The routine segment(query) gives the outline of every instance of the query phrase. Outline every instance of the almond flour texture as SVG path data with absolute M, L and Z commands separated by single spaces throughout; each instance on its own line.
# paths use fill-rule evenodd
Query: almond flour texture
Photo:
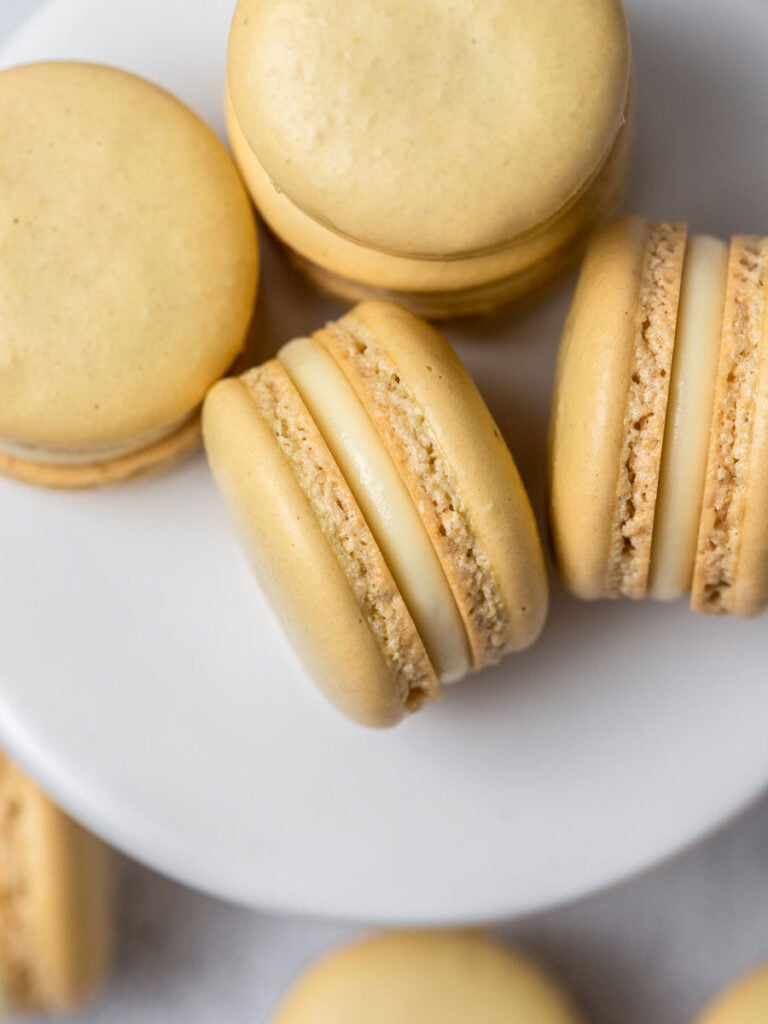
M 634 366 L 629 385 L 624 422 L 624 439 L 616 488 L 618 513 L 614 530 L 607 588 L 610 596 L 644 597 L 647 589 L 654 520 L 681 283 L 682 264 L 685 250 L 686 230 L 683 225 L 663 223 L 650 225 L 644 258 L 635 325 Z
M 508 652 L 511 628 L 508 610 L 488 559 L 474 531 L 471 516 L 452 468 L 420 406 L 391 361 L 364 325 L 350 315 L 315 335 L 328 349 L 347 375 L 382 436 L 421 515 L 450 583 L 472 645 L 475 667 L 496 663 Z
M 736 578 L 740 552 L 740 529 L 749 487 L 749 473 L 759 366 L 766 314 L 766 287 L 768 283 L 768 238 L 745 237 L 732 242 L 718 377 L 698 546 L 692 605 L 695 609 L 716 614 L 731 611 L 730 592 Z

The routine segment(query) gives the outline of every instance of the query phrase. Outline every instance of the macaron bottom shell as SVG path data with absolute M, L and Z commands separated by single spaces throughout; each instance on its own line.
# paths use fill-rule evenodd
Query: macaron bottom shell
M 469 256 L 433 259 L 382 252 L 349 239 L 304 213 L 271 180 L 246 141 L 228 94 L 226 98 L 227 127 L 233 153 L 249 190 L 265 222 L 287 248 L 291 260 L 317 287 L 349 303 L 373 299 L 397 302 L 418 315 L 436 319 L 484 313 L 527 296 L 564 271 L 575 261 L 593 230 L 610 216 L 621 200 L 628 170 L 632 132 L 632 97 L 628 102 L 624 121 L 604 162 L 582 191 L 548 221 L 505 246 Z
M 148 444 L 135 448 L 115 454 L 100 452 L 81 452 L 74 461 L 67 458 L 57 462 L 58 452 L 44 453 L 42 457 L 37 450 L 31 459 L 22 446 L 16 445 L 5 450 L 0 440 L 0 474 L 34 485 L 55 489 L 86 489 L 114 484 L 166 469 L 187 456 L 199 447 L 201 439 L 200 413 L 196 411 L 179 426 Z

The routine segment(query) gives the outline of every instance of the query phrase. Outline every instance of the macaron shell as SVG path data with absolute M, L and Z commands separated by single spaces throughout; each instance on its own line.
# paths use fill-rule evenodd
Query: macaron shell
M 234 15 L 229 43 L 228 84 L 244 135 L 268 174 L 301 210 L 348 238 L 394 254 L 435 257 L 466 255 L 504 244 L 552 217 L 586 186 L 613 146 L 621 121 L 629 85 L 629 46 L 624 12 L 618 0 L 521 0 L 511 12 L 507 1 L 413 4 L 403 1 L 316 4 L 312 0 L 240 0 Z
M 33 919 L 39 921 L 36 936 L 49 1007 L 61 1011 L 71 1010 L 86 1003 L 95 993 L 106 975 L 114 943 L 112 853 L 100 841 L 70 820 L 41 794 L 37 798 L 29 849 L 31 878 L 29 898 L 34 901 Z
M 218 485 L 232 513 L 254 570 L 303 663 L 330 701 L 355 721 L 374 727 L 394 725 L 419 702 L 393 680 L 391 669 L 364 618 L 351 585 L 321 528 L 317 518 L 292 469 L 241 380 L 228 378 L 210 390 L 204 406 L 203 426 L 206 449 Z M 402 639 L 405 647 L 412 646 L 415 662 L 427 659 L 406 611 L 412 633 Z M 438 686 L 432 676 L 428 695 L 436 696 Z M 368 530 L 360 515 L 360 529 Z M 381 574 L 388 573 L 382 559 Z
M 697 1017 L 695 1024 L 764 1024 L 768 1018 L 768 966 L 762 966 L 730 987 Z
M 431 260 L 392 255 L 355 243 L 307 216 L 272 182 L 247 143 L 227 93 L 226 102 L 228 135 L 240 170 L 260 212 L 271 228 L 291 248 L 294 261 L 316 285 L 350 303 L 373 298 L 399 301 L 418 314 L 438 318 L 486 311 L 528 293 L 567 267 L 580 250 L 588 233 L 617 206 L 625 183 L 631 139 L 631 102 L 609 157 L 584 194 L 551 221 L 507 247 L 465 259 Z
M 118 458 L 81 464 L 59 464 L 34 461 L 10 455 L 0 450 L 0 473 L 28 484 L 57 489 L 84 489 L 110 485 L 121 481 L 135 478 L 167 468 L 198 448 L 201 437 L 200 415 L 196 414 L 183 427 L 167 437 L 147 447 Z
M 642 597 L 646 591 L 681 275 L 686 235 L 683 225 L 651 224 L 639 217 L 625 217 L 611 223 L 590 244 L 564 330 L 555 382 L 550 439 L 550 520 L 562 579 L 570 591 L 584 599 L 619 596 Z
M 578 1024 L 580 1018 L 552 981 L 527 958 L 494 942 L 477 932 L 413 932 L 384 933 L 331 953 L 302 976 L 280 1004 L 271 1024 L 426 1024 Z
M 714 410 L 691 601 L 695 610 L 746 616 L 757 614 L 768 606 L 768 298 L 768 238 L 736 236 L 731 241 L 727 287 Z
M 530 504 L 509 450 L 477 390 L 451 347 L 426 323 L 391 303 L 365 302 L 339 321 L 340 329 L 366 334 L 384 354 L 397 379 L 407 390 L 404 413 L 427 428 L 437 443 L 430 459 L 446 467 L 448 485 L 455 487 L 453 511 L 446 512 L 452 521 L 466 516 L 467 535 L 458 549 L 440 517 L 426 476 L 418 469 L 427 453 L 411 449 L 392 419 L 392 396 L 377 381 L 366 380 L 367 372 L 356 357 L 355 347 L 331 328 L 317 334 L 339 362 L 384 439 L 425 522 L 457 600 L 473 650 L 476 668 L 496 660 L 504 653 L 529 646 L 541 630 L 547 610 L 547 581 L 538 533 Z M 472 603 L 478 571 L 487 574 L 482 596 L 490 605 Z M 470 555 L 477 560 L 471 569 L 467 559 Z
M 249 201 L 232 161 L 212 130 L 170 94 L 129 73 L 97 65 L 56 62 L 8 69 L 0 73 L 0 174 L 7 185 L 0 192 L 0 273 L 7 285 L 0 294 L 0 436 L 24 444 L 62 450 L 109 446 L 173 424 L 197 408 L 209 384 L 228 369 L 244 341 L 254 302 L 258 265 L 255 228 Z
M 7 995 L 11 1008 L 69 1012 L 88 1001 L 104 979 L 114 942 L 112 854 L 107 847 L 61 812 L 18 768 L 0 754 L 0 777 L 4 822 L 3 837 L 3 934 L 13 918 L 13 960 L 5 963 Z
M 600 599 L 609 589 L 609 571 L 616 514 L 616 476 L 623 440 L 627 385 L 634 365 L 634 328 L 647 226 L 643 219 L 634 217 L 614 221 L 594 238 L 586 254 L 561 341 L 554 388 L 550 434 L 550 521 L 560 572 L 567 589 L 582 599 Z

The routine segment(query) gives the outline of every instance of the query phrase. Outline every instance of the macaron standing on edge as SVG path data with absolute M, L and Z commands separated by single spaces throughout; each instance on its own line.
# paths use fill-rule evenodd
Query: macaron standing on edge
M 618 204 L 629 158 L 632 103 L 631 57 L 625 16 L 619 0 L 536 0 L 414 4 L 403 0 L 323 3 L 240 0 L 233 16 L 228 53 L 228 129 L 235 157 L 263 218 L 313 281 L 348 302 L 368 298 L 394 299 L 426 317 L 453 316 L 484 311 L 529 293 L 574 259 L 590 233 Z
M 89 1001 L 103 982 L 109 964 L 113 942 L 113 888 L 111 850 L 61 812 L 6 755 L 0 753 L 0 982 L 0 1009 L 6 1012 L 69 1012 Z
M 198 444 L 199 408 L 208 386 L 229 369 L 245 341 L 256 295 L 258 256 L 254 219 L 247 195 L 225 147 L 199 118 L 166 91 L 129 73 L 101 65 L 53 61 L 0 71 L 0 296 L 0 472 L 31 482 L 56 487 L 86 487 L 110 482 L 170 463 Z
M 543 624 L 547 602 L 546 574 L 535 521 L 515 464 L 480 395 L 452 349 L 430 326 L 394 304 L 368 301 L 312 335 L 286 344 L 272 361 L 215 385 L 207 396 L 203 412 L 204 440 L 213 473 L 230 509 L 258 577 L 311 676 L 340 711 L 370 727 L 391 725 L 438 694 L 440 682 L 450 682 L 533 643 Z
M 768 604 L 768 241 L 756 237 L 734 236 L 729 244 L 708 236 L 689 236 L 685 224 L 653 224 L 639 217 L 625 217 L 610 224 L 590 244 L 564 331 L 555 386 L 550 441 L 551 525 L 561 577 L 573 594 L 586 599 L 622 596 L 673 599 L 690 592 L 692 608 L 710 613 L 757 614 Z

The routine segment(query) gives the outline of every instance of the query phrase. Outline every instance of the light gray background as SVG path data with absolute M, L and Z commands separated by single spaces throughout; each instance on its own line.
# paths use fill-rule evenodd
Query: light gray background
M 685 1024 L 708 997 L 730 978 L 768 956 L 768 800 L 718 836 L 670 865 L 610 893 L 498 930 L 539 957 L 569 986 L 591 1024 Z M 117 967 L 104 998 L 92 1012 L 75 1018 L 72 1024 L 266 1024 L 271 1007 L 292 976 L 318 952 L 352 932 L 343 925 L 254 914 L 190 892 L 131 862 L 123 863 Z M 0 42 L 31 11 L 43 0 L 0 0 Z

